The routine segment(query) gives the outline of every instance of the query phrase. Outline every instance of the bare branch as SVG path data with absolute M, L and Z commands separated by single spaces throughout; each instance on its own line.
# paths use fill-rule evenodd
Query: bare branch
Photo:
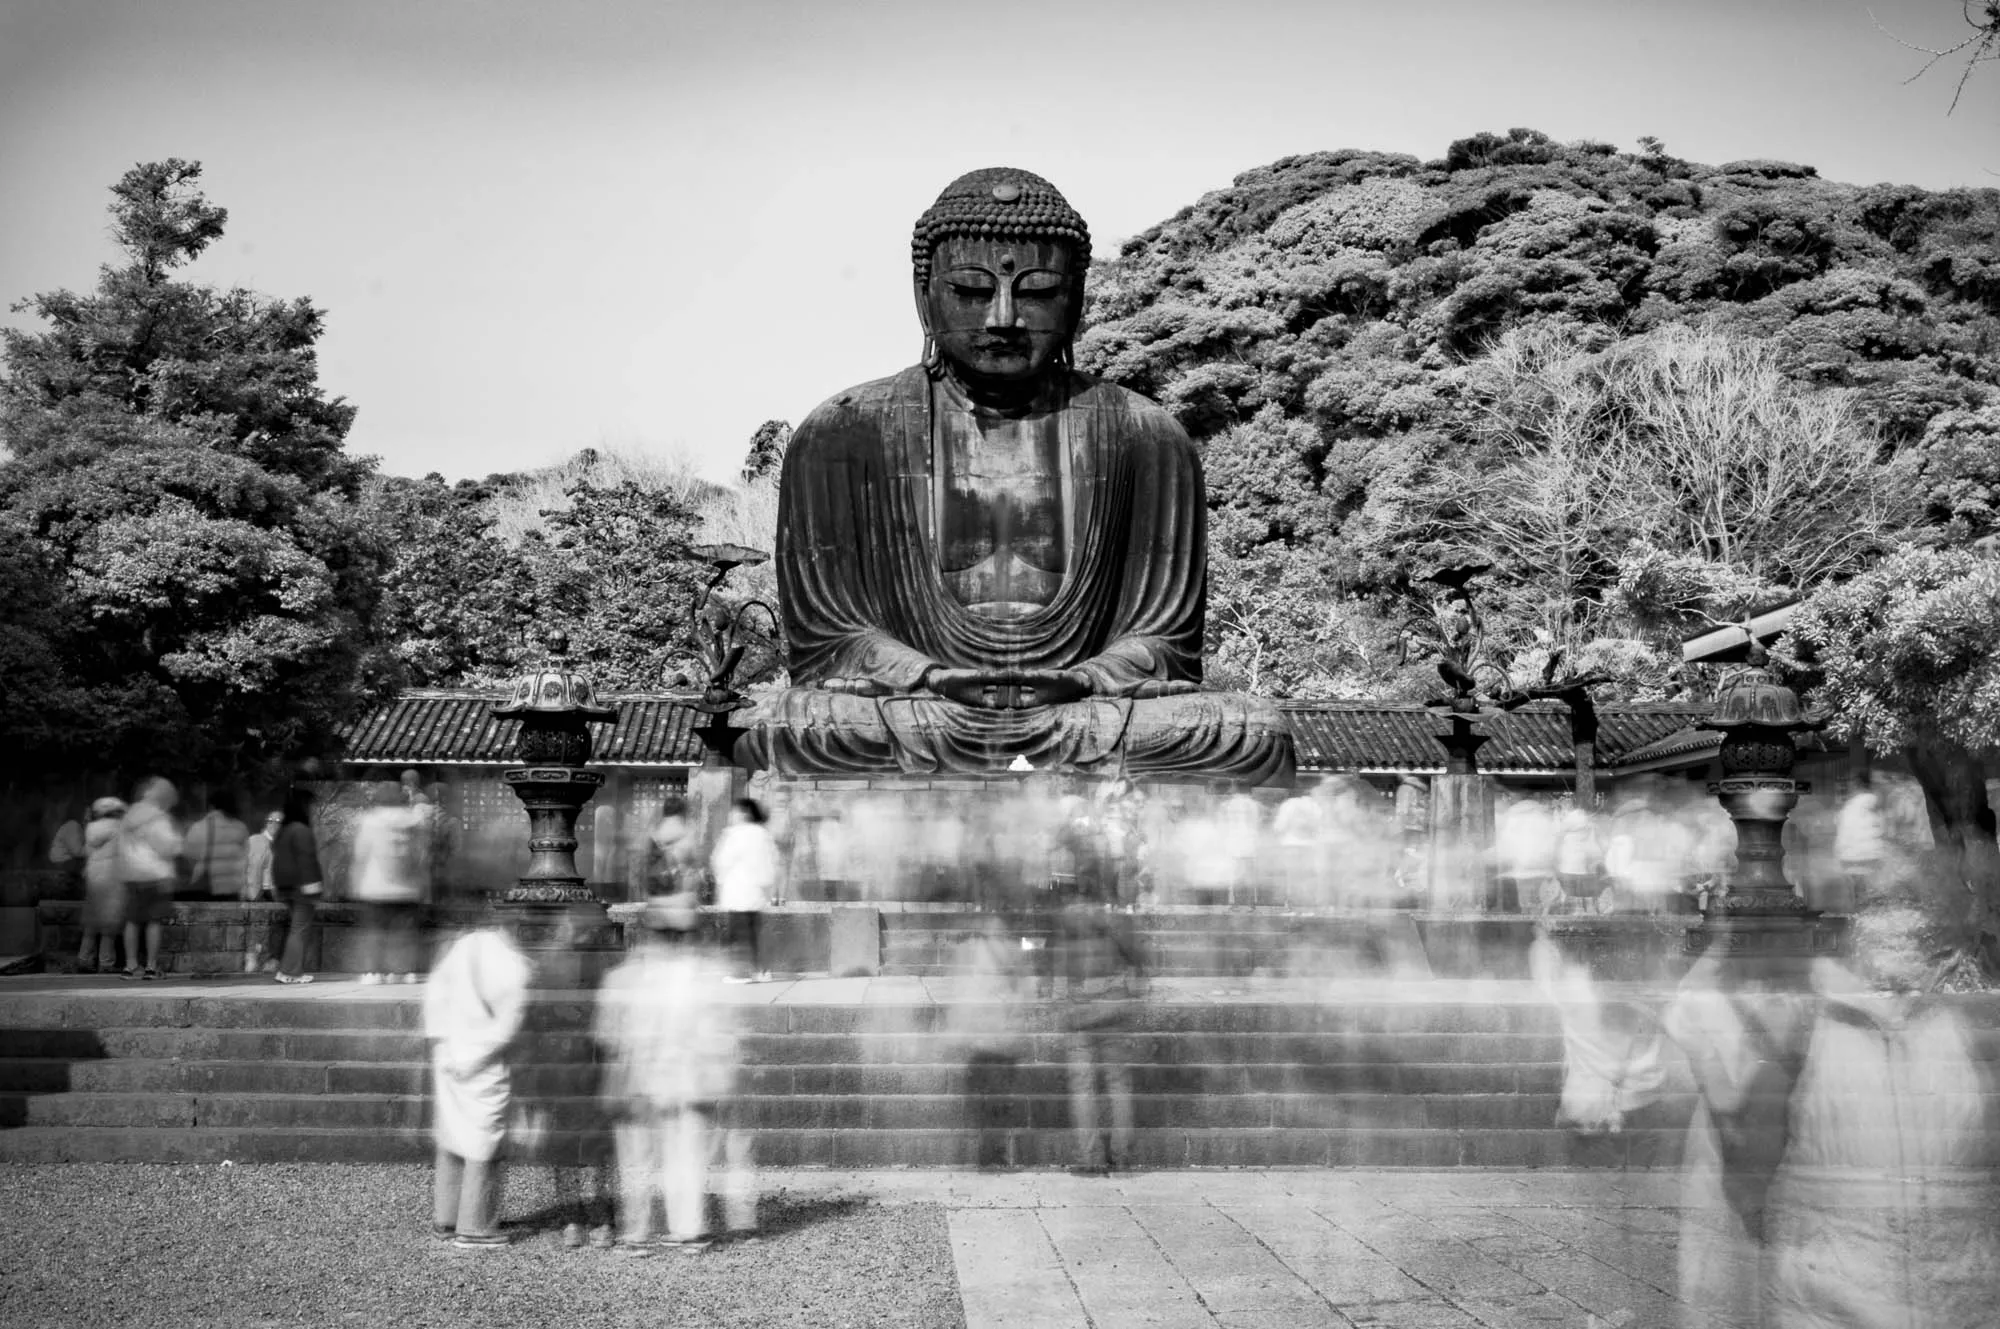
M 1929 57 L 1917 71 L 1904 81 L 1905 86 L 1918 80 L 1940 62 L 1970 50 L 1954 87 L 1954 93 L 1947 115 L 1955 112 L 1972 73 L 1978 64 L 2000 60 L 2000 0 L 1961 0 L 1962 16 L 1971 33 L 1957 42 L 1942 48 L 1929 47 L 1907 41 L 1885 27 L 1871 8 L 1868 12 L 1875 27 L 1900 46 Z

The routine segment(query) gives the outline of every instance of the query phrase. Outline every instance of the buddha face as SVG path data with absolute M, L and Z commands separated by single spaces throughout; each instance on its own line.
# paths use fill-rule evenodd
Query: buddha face
M 957 376 L 971 387 L 1003 390 L 1039 383 L 1074 334 L 1077 311 L 1072 277 L 1074 257 L 1068 245 L 1054 241 L 951 238 L 939 243 L 933 258 L 929 285 L 923 293 L 931 337 Z

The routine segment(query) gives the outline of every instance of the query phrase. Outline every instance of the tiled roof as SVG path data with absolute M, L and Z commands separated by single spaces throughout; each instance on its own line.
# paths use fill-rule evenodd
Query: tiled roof
M 1295 736 L 1298 764 L 1301 769 L 1433 773 L 1443 770 L 1445 752 L 1434 736 L 1448 728 L 1434 713 L 1419 705 L 1364 702 L 1290 703 L 1283 708 Z M 1482 723 L 1478 731 L 1489 737 L 1476 756 L 1481 770 L 1511 773 L 1561 773 L 1571 769 L 1573 759 L 1567 710 L 1560 702 L 1532 702 Z M 1599 769 L 1619 766 L 1625 754 L 1678 732 L 1707 711 L 1706 705 L 1678 703 L 1600 703 L 1596 758 Z
M 451 690 L 412 690 L 359 718 L 346 732 L 343 759 L 350 764 L 515 765 L 512 749 L 518 725 L 492 717 L 492 708 L 505 699 L 505 694 Z M 617 766 L 691 766 L 700 764 L 703 749 L 692 728 L 698 716 L 685 703 L 692 697 L 672 694 L 636 694 L 612 698 L 619 711 L 617 721 L 591 724 L 594 764 Z
M 493 719 L 492 706 L 505 699 L 501 693 L 413 690 L 361 717 L 347 731 L 344 761 L 358 765 L 511 765 L 515 724 Z M 1443 770 L 1443 750 L 1433 736 L 1442 726 L 1434 714 L 1415 704 L 1356 702 L 1285 703 L 1301 769 L 1431 773 Z M 688 706 L 691 694 L 627 694 L 607 699 L 619 712 L 616 722 L 593 724 L 594 765 L 691 767 L 701 762 L 702 747 L 692 728 L 699 718 Z M 1597 766 L 1608 769 L 1684 751 L 1696 756 L 1716 738 L 1702 730 L 1705 740 L 1687 741 L 1691 723 L 1706 713 L 1706 706 L 1674 703 L 1600 704 Z M 1480 729 L 1490 737 L 1477 756 L 1482 769 L 1517 774 L 1567 772 L 1572 762 L 1567 711 L 1557 702 L 1534 702 L 1484 723 Z

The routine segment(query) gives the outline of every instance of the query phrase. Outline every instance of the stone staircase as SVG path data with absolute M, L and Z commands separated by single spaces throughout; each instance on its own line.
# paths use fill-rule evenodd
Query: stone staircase
M 1555 1016 L 1527 983 L 1322 985 L 1313 1000 L 1275 992 L 1221 997 L 1162 980 L 1131 1035 L 1137 1166 L 1652 1167 L 1676 1165 L 1691 1099 L 1678 1064 L 1673 1094 L 1622 1135 L 1586 1141 L 1554 1127 L 1563 1051 Z M 428 1078 L 415 990 L 333 984 L 285 990 L 247 982 L 135 986 L 48 978 L 0 980 L 0 1161 L 415 1161 L 429 1158 Z M 999 1009 L 934 997 L 940 984 L 914 979 L 847 979 L 743 989 L 746 1065 L 739 1114 L 766 1166 L 1059 1166 L 1071 1160 L 1061 1002 L 1013 1007 L 1013 1059 L 985 1072 L 986 1093 L 969 1093 L 970 1029 Z M 573 993 L 540 993 L 517 1054 L 517 1095 L 549 1113 L 543 1157 L 568 1162 L 590 1156 L 589 1001 Z M 2000 1069 L 2000 1000 L 1967 999 L 1989 1069 Z
M 1687 1102 L 1667 1105 L 1662 1127 L 1583 1147 L 1554 1125 L 1562 1046 L 1553 1014 L 1516 983 L 1505 1001 L 1467 996 L 1304 1005 L 1279 1000 L 1182 1000 L 1159 992 L 1131 1036 L 1138 1167 L 1242 1165 L 1409 1166 L 1655 1165 L 1672 1161 Z M 0 995 L 0 1160 L 384 1161 L 428 1158 L 428 1075 L 413 991 L 335 986 L 277 992 L 258 984 L 89 988 L 87 980 L 44 980 L 36 993 Z M 968 1095 L 968 1028 L 996 1009 L 927 1000 L 915 980 L 846 980 L 918 1000 L 782 1001 L 744 1006 L 746 1072 L 740 1114 L 767 1166 L 1057 1166 L 1070 1160 L 1069 1113 L 1060 1002 L 1014 1008 L 1015 1060 L 996 1077 L 1005 1092 Z M 519 1050 L 517 1089 L 550 1112 L 552 1156 L 583 1157 L 591 1105 L 587 999 L 555 992 L 539 997 Z

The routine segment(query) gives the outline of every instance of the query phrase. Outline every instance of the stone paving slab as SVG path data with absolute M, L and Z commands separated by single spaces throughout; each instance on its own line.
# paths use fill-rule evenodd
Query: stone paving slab
M 1262 1329 L 1682 1329 L 1682 1315 L 1674 1294 L 1678 1188 L 1672 1177 L 1453 1169 L 1449 1171 L 1186 1171 L 1095 1177 L 1045 1174 L 792 1171 L 767 1177 L 770 1187 L 868 1197 L 883 1203 L 936 1203 L 946 1208 L 968 1329 L 1122 1329 L 1126 1326 Z

